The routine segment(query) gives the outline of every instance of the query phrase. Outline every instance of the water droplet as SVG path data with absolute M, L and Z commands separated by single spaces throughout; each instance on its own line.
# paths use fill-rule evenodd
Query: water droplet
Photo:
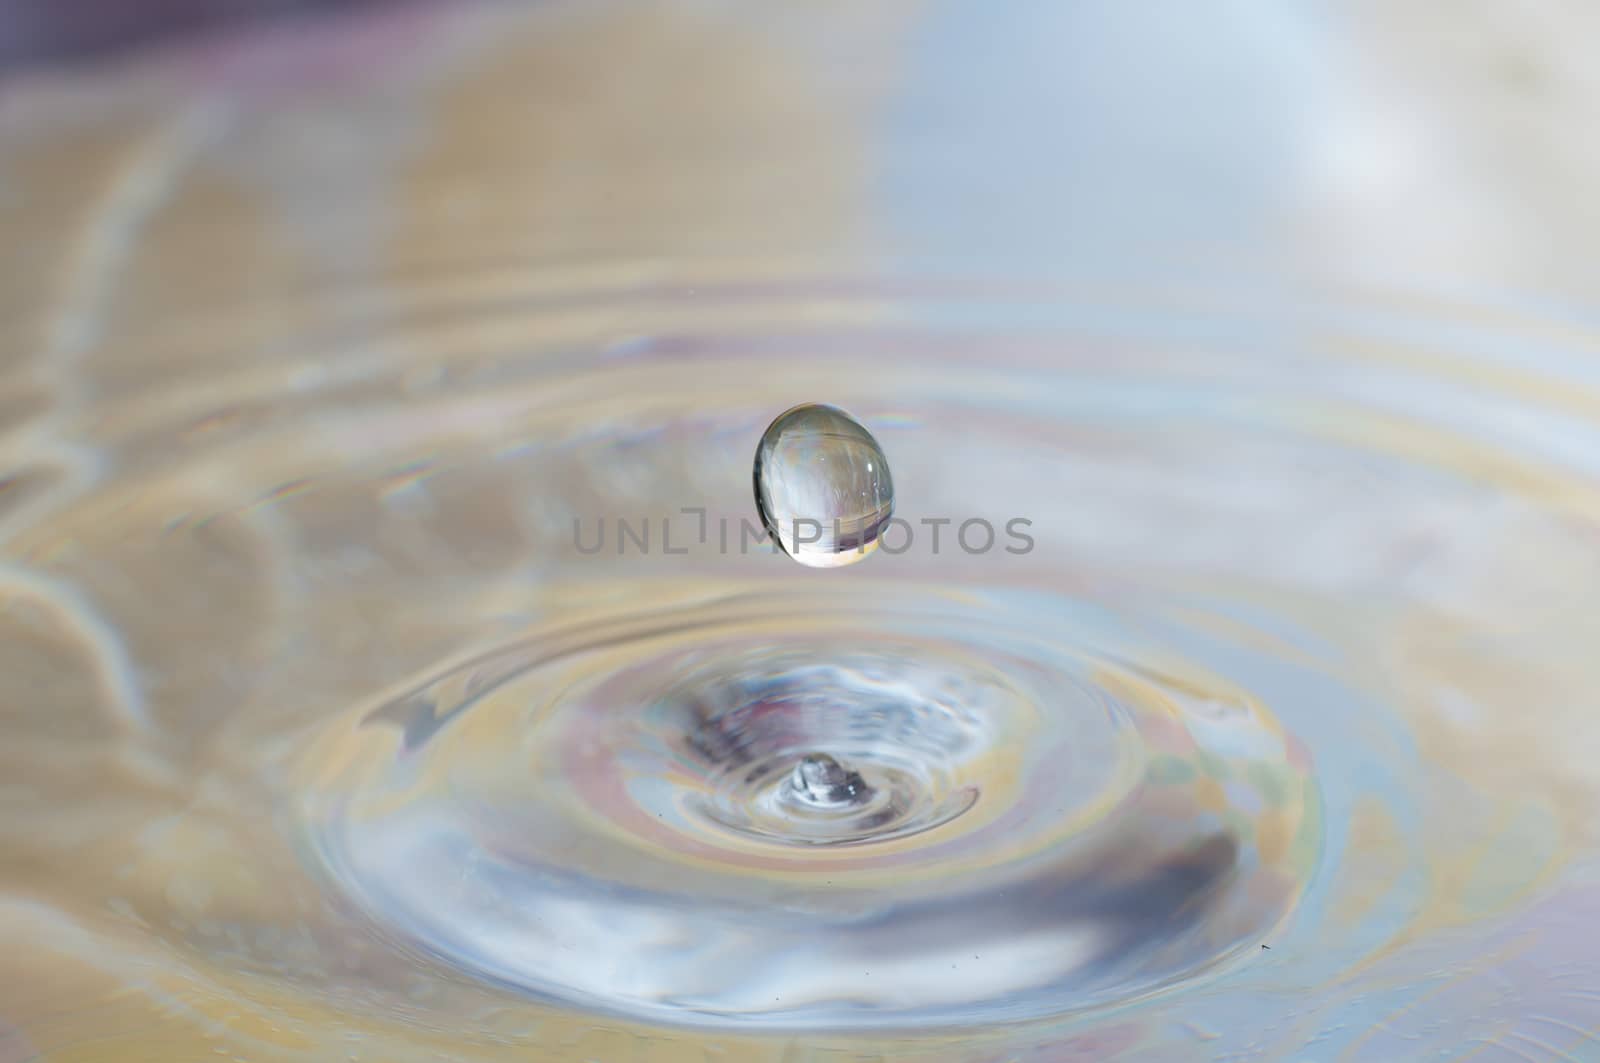
M 753 468 L 757 509 L 767 530 L 789 556 L 811 567 L 834 567 L 859 561 L 873 551 L 893 511 L 893 487 L 887 461 L 874 436 L 845 412 L 829 405 L 807 404 L 789 409 L 770 424 L 759 444 Z
M 870 800 L 872 791 L 860 774 L 849 770 L 827 754 L 816 753 L 805 756 L 796 765 L 790 783 L 792 792 L 800 800 L 816 807 L 839 808 L 855 806 Z

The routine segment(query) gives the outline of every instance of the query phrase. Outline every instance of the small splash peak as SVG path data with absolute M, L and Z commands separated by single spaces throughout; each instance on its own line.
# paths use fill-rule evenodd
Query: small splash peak
M 797 763 L 789 781 L 789 793 L 799 801 L 814 808 L 828 810 L 843 810 L 859 807 L 872 801 L 873 791 L 860 774 L 850 770 L 825 753 L 813 753 L 805 756 Z

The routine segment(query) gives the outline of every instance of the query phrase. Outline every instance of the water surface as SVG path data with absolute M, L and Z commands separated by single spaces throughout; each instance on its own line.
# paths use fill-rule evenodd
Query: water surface
M 809 10 L 672 4 L 541 10 L 411 8 L 191 43 L 101 69 L 13 79 L 0 112 L 5 327 L 0 839 L 0 1059 L 1587 1059 L 1600 1021 L 1593 642 L 1600 405 L 1580 211 L 1516 193 L 1594 174 L 1582 150 L 1523 131 L 1523 151 L 1497 156 L 1518 116 L 1560 116 L 1585 86 L 1554 36 L 1486 24 L 1405 72 L 1410 24 L 1357 9 L 1339 23 L 1231 13 L 1148 25 L 1107 5 L 1022 5 L 1002 16 L 959 4 Z M 755 443 L 777 413 L 807 400 L 839 404 L 868 426 L 894 465 L 895 513 L 918 529 L 912 546 L 831 571 L 739 546 Z M 1029 550 L 963 550 L 955 526 L 1028 520 Z M 1533 56 L 1534 89 L 1480 77 L 1489 38 Z M 647 548 L 617 538 L 617 521 L 654 529 Z

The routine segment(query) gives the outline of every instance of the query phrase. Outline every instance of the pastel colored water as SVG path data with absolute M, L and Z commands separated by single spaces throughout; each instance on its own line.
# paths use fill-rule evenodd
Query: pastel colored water
M 1559 30 L 1478 14 L 1441 39 L 1426 16 L 1355 6 L 1335 21 L 1227 10 L 1151 23 L 1114 4 L 767 6 L 708 4 L 405 7 L 179 44 L 124 63 L 13 75 L 0 99 L 5 484 L 0 503 L 0 1060 L 119 1060 L 1586 1060 L 1600 1050 L 1600 724 L 1594 714 L 1600 389 L 1583 189 L 1600 164 L 1559 131 L 1592 95 Z M 894 531 L 865 564 L 813 569 L 752 541 L 751 454 L 776 413 L 810 400 L 849 409 L 893 461 Z

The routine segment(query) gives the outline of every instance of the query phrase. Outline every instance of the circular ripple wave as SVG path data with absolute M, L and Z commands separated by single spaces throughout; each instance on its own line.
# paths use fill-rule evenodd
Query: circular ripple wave
M 307 807 L 320 862 L 376 924 L 473 975 L 574 1005 L 675 1024 L 920 1027 L 1057 1013 L 1134 997 L 1201 972 L 1258 941 L 1293 906 L 1317 855 L 1317 791 L 1304 750 L 1255 699 L 1192 674 L 1162 674 L 1094 649 L 1048 597 L 854 586 L 822 592 L 731 591 L 655 611 L 539 631 L 433 677 L 329 734 L 317 756 L 326 785 L 310 788 Z

